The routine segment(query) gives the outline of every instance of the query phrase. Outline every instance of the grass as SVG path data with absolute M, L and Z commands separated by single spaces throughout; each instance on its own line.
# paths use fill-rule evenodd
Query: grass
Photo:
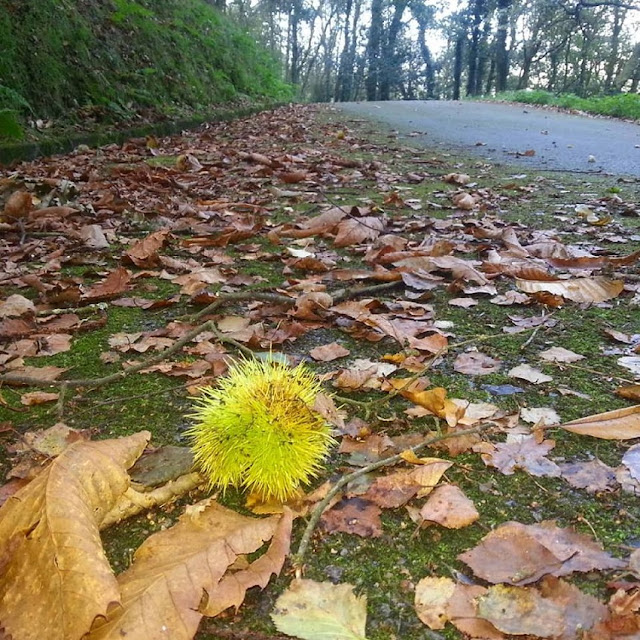
M 495 96 L 496 100 L 501 101 L 518 102 L 536 105 L 557 107 L 562 109 L 575 110 L 595 114 L 633 120 L 640 120 L 640 94 L 625 93 L 605 96 L 581 97 L 574 94 L 555 94 L 542 89 L 514 91 L 501 93 Z
M 421 640 L 429 635 L 412 608 L 415 583 L 427 575 L 452 577 L 459 571 L 471 578 L 471 572 L 456 556 L 475 545 L 492 528 L 511 519 L 527 524 L 549 519 L 597 537 L 612 554 L 623 557 L 636 542 L 640 509 L 635 496 L 618 491 L 594 495 L 572 488 L 560 478 L 535 478 L 519 470 L 510 477 L 484 465 L 477 454 L 466 453 L 456 458 L 445 479 L 460 486 L 482 515 L 474 525 L 457 531 L 434 527 L 418 530 L 404 509 L 382 511 L 383 534 L 379 539 L 316 531 L 305 575 L 311 579 L 348 582 L 368 598 L 368 640 Z M 582 308 L 570 302 L 560 309 L 546 309 L 539 305 L 504 307 L 491 304 L 487 295 L 474 296 L 480 303 L 468 311 L 449 305 L 450 299 L 462 295 L 453 287 L 436 289 L 427 302 L 433 307 L 436 320 L 453 322 L 451 344 L 468 341 L 463 347 L 454 348 L 426 374 L 434 386 L 445 386 L 449 395 L 477 402 L 490 402 L 511 413 L 522 407 L 553 407 L 564 421 L 629 405 L 613 391 L 630 373 L 616 363 L 617 356 L 603 354 L 603 347 L 614 347 L 602 330 L 609 327 L 628 333 L 640 333 L 636 310 L 628 306 L 628 295 L 607 304 Z M 521 229 L 550 230 L 564 242 L 582 242 L 586 248 L 597 244 L 603 253 L 628 254 L 640 246 L 630 239 L 622 246 L 609 241 L 607 235 L 640 235 L 640 218 L 615 216 L 608 228 L 593 227 L 573 213 L 572 205 L 613 193 L 628 203 L 639 199 L 638 183 L 617 182 L 615 177 L 552 173 L 511 178 L 523 169 L 491 165 L 457 153 L 454 159 L 440 153 L 437 166 L 413 162 L 418 155 L 402 139 L 393 142 L 369 125 L 343 121 L 339 116 L 326 111 L 311 127 L 317 140 L 327 140 L 336 129 L 348 129 L 361 146 L 357 153 L 368 162 L 374 159 L 384 166 L 352 189 L 335 188 L 331 195 L 346 204 L 373 202 L 381 205 L 392 189 L 424 203 L 422 211 L 389 207 L 385 210 L 394 231 L 419 241 L 437 234 L 429 223 L 452 216 L 450 209 L 433 209 L 426 202 L 443 202 L 454 187 L 440 180 L 449 171 L 465 172 L 493 194 L 488 211 L 454 218 L 461 226 L 457 231 L 474 250 L 462 257 L 480 258 L 483 249 L 466 233 L 463 221 L 481 217 Z M 153 443 L 181 444 L 190 403 L 182 378 L 170 378 L 155 373 L 133 376 L 111 386 L 80 394 L 69 402 L 64 420 L 71 426 L 93 429 L 98 437 L 124 435 L 146 427 L 153 432 Z M 29 362 L 70 367 L 74 377 L 96 377 L 117 370 L 121 364 L 107 365 L 98 358 L 115 332 L 152 331 L 195 308 L 187 302 L 159 311 L 109 307 L 106 326 L 75 337 L 71 352 Z M 280 637 L 268 616 L 278 595 L 291 583 L 289 567 L 263 591 L 251 590 L 239 612 L 230 611 L 202 623 L 197 639 Z M 402 351 L 402 345 L 389 338 L 374 344 L 332 325 L 313 328 L 297 340 L 283 344 L 283 352 L 306 361 L 312 347 L 337 341 L 352 351 L 350 357 L 333 363 L 308 363 L 319 375 L 346 366 L 359 356 L 379 360 L 382 355 Z M 150 534 L 172 524 L 185 505 L 204 495 L 196 492 L 176 505 L 157 509 L 112 528 L 103 535 L 108 557 L 118 572 L 128 566 L 134 549 Z M 260 236 L 246 241 L 273 255 L 273 260 L 244 260 L 242 245 L 225 248 L 239 274 L 265 277 L 257 286 L 284 287 L 309 274 L 285 272 L 280 258 L 289 244 L 273 245 Z M 629 444 L 587 438 L 552 428 L 545 434 L 557 442 L 550 458 L 572 461 L 596 457 L 616 467 Z M 0 420 L 10 420 L 18 433 L 52 425 L 57 416 L 47 405 L 18 412 L 20 391 L 5 388 L 2 392 L 10 407 L 0 407 Z M 410 403 L 397 398 L 371 420 L 371 431 L 381 434 L 424 433 L 432 422 L 409 420 L 404 413 Z M 504 362 L 501 371 L 484 377 L 460 374 L 452 367 L 455 356 L 472 346 Z M 574 368 L 539 364 L 537 354 L 551 346 L 562 346 L 586 356 Z M 539 366 L 555 380 L 537 386 L 508 378 L 508 369 L 524 362 Z M 533 333 L 507 334 L 501 330 L 514 324 L 509 316 L 532 317 L 549 314 L 556 323 Z M 175 294 L 175 287 L 160 278 L 138 279 L 131 294 L 162 298 Z M 280 201 L 274 196 L 268 199 L 278 223 L 306 213 L 310 205 Z M 606 586 L 609 575 L 571 576 L 571 581 L 604 600 L 610 593 Z M 348 458 L 334 452 L 321 482 L 348 470 Z M 231 489 L 221 498 L 226 505 L 244 512 L 244 495 Z M 353 260 L 337 266 L 362 266 L 362 254 L 341 248 L 335 256 Z M 506 384 L 519 386 L 523 393 L 495 396 L 485 387 Z M 353 142 L 346 141 L 331 151 L 349 157 Z M 379 297 L 383 303 L 392 304 L 402 297 L 400 290 Z M 409 173 L 425 174 L 423 182 L 414 185 L 403 178 Z M 449 640 L 460 640 L 460 635 L 450 626 L 439 634 Z M 301 519 L 294 526 L 294 549 L 306 523 Z M 317 248 L 335 251 L 329 239 L 315 238 Z M 245 306 L 224 308 L 224 315 L 247 313 Z M 588 398 L 560 393 L 559 386 L 588 394 Z M 154 158 L 146 162 L 157 167 L 170 166 L 171 162 Z M 497 281 L 501 293 L 513 287 L 511 280 Z M 352 396 L 359 399 L 379 397 L 376 391 Z M 2 471 L 7 472 L 11 462 L 4 456 Z M 447 457 L 441 449 L 425 454 Z M 329 283 L 330 290 L 346 283 Z

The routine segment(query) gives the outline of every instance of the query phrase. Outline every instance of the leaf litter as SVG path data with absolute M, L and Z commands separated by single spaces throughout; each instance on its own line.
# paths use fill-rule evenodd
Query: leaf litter
M 12 637 L 122 637 L 154 638 L 169 628 L 173 637 L 227 637 L 243 621 L 263 627 L 267 602 L 277 629 L 297 637 L 388 638 L 388 617 L 405 638 L 421 637 L 422 623 L 435 630 L 455 626 L 463 637 L 501 638 L 508 634 L 550 638 L 622 639 L 640 630 L 637 582 L 620 580 L 638 564 L 623 558 L 634 539 L 631 532 L 603 550 L 596 537 L 607 528 L 595 515 L 579 515 L 589 499 L 619 520 L 619 531 L 636 517 L 628 498 L 640 493 L 635 445 L 624 442 L 639 437 L 634 390 L 638 327 L 632 323 L 640 234 L 627 219 L 597 226 L 577 206 L 540 227 L 518 211 L 558 188 L 563 176 L 535 177 L 516 190 L 503 188 L 493 166 L 432 158 L 366 137 L 359 122 L 338 137 L 328 114 L 316 119 L 315 107 L 296 106 L 159 140 L 152 150 L 143 139 L 18 165 L 0 174 L 3 276 L 0 285 L 0 347 L 5 485 L 2 489 L 0 620 Z M 145 488 L 126 472 L 148 442 L 141 423 L 162 443 L 174 444 L 188 397 L 226 372 L 228 361 L 251 352 L 311 363 L 336 396 L 318 407 L 343 438 L 322 486 L 289 506 L 245 504 L 261 516 L 241 514 L 229 495 L 202 501 L 201 478 L 183 461 Z M 115 578 L 98 533 L 101 527 L 122 528 L 140 512 L 153 532 Z M 307 566 L 289 551 L 292 518 L 310 513 L 340 477 L 355 476 L 324 508 Z M 161 399 L 123 429 L 125 439 L 109 439 L 104 417 L 119 423 L 136 404 L 146 378 L 176 394 L 176 407 Z M 66 562 L 80 568 L 61 589 L 33 597 L 32 583 L 49 584 Z M 508 488 L 533 475 L 542 494 L 518 511 L 522 496 Z M 387 557 L 394 563 L 373 588 L 364 575 Z M 412 453 L 428 436 L 447 437 L 424 459 Z M 411 559 L 424 548 L 451 548 L 446 561 L 438 550 L 426 566 Z M 585 572 L 603 577 L 596 597 L 574 576 Z M 321 580 L 277 578 L 285 565 Z M 601 461 L 595 438 L 617 443 Z M 597 195 L 575 192 L 589 209 L 600 206 Z M 598 324 L 598 330 L 574 329 L 576 316 Z M 53 550 L 60 535 L 72 541 L 61 556 Z M 628 251 L 614 253 L 616 238 L 625 238 Z M 175 422 L 167 433 L 155 428 L 167 417 Z M 176 520 L 176 499 L 191 506 Z M 126 390 L 121 400 L 108 394 L 119 385 Z M 81 604 L 72 594 L 91 585 Z M 245 597 L 254 586 L 266 589 L 261 596 Z M 392 469 L 369 467 L 391 458 Z M 104 480 L 80 492 L 89 478 Z M 415 616 L 406 617 L 415 593 Z M 507 521 L 511 511 L 527 522 Z M 58 422 L 53 432 L 34 430 Z M 54 521 L 42 520 L 43 504 Z

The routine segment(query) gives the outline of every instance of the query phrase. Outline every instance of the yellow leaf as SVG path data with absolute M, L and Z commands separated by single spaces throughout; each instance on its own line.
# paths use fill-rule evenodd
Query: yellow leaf
M 82 442 L 71 445 L 30 483 L 7 500 L 0 510 L 0 550 L 10 551 L 5 572 L 0 578 L 0 616 L 5 633 L 21 640 L 77 640 L 85 635 L 97 616 L 104 616 L 110 604 L 118 602 L 120 597 L 118 585 L 103 551 L 99 533 L 99 526 L 105 514 L 126 490 L 130 482 L 126 469 L 139 457 L 151 436 L 147 431 L 124 438 L 94 442 Z
M 105 622 L 88 636 L 88 640 L 119 640 L 123 638 L 189 640 L 194 636 L 203 614 L 214 615 L 229 606 L 237 606 L 242 602 L 246 588 L 254 585 L 265 586 L 272 573 L 278 573 L 288 551 L 291 522 L 291 513 L 265 518 L 247 517 L 225 508 L 210 499 L 189 507 L 174 527 L 150 536 L 136 552 L 132 566 L 118 577 L 121 594 L 121 607 L 112 611 Z M 273 536 L 274 540 L 271 550 L 246 568 L 225 579 L 225 573 L 240 555 L 254 552 Z

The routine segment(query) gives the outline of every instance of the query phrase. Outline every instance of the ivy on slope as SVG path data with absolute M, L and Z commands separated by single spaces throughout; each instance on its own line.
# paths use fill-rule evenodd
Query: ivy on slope
M 289 88 L 281 82 L 275 61 L 232 21 L 201 0 L 0 0 L 0 107 L 39 117 L 59 117 L 78 113 L 98 119 L 119 119 L 148 109 L 166 115 L 177 115 L 189 110 L 202 111 L 212 104 L 227 102 L 241 97 L 282 99 L 289 97 Z

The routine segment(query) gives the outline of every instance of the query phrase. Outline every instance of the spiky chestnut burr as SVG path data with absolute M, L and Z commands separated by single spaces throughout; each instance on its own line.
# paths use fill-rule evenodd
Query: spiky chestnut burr
M 269 361 L 247 360 L 232 366 L 227 377 L 222 379 L 218 387 L 206 389 L 198 400 L 193 414 L 194 424 L 186 433 L 190 437 L 196 463 L 213 488 L 224 488 L 230 485 L 244 488 L 259 495 L 263 500 L 274 499 L 284 501 L 295 493 L 299 486 L 317 475 L 333 441 L 329 426 L 321 415 L 312 408 L 321 387 L 314 375 L 303 366 L 292 368 L 280 363 Z

